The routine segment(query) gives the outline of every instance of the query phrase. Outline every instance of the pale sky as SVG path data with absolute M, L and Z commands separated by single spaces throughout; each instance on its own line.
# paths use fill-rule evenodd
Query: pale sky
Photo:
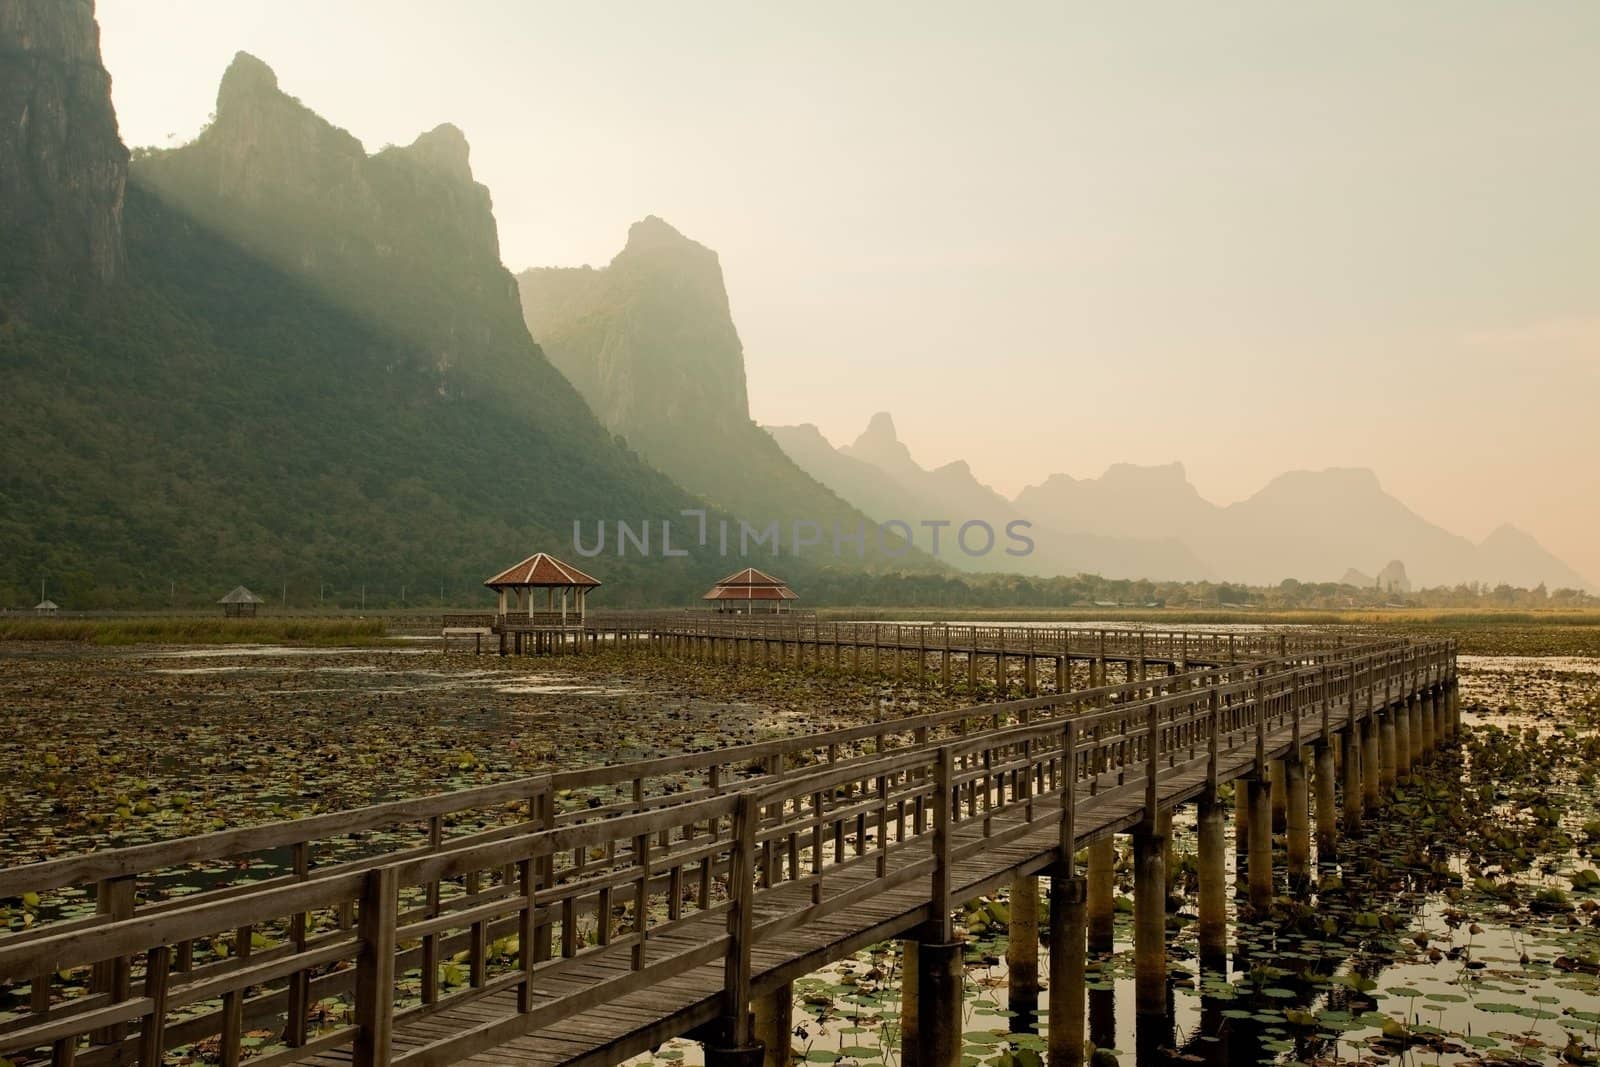
M 213 0 L 99 0 L 103 47 L 125 142 L 180 144 L 206 122 L 224 66 L 242 48 L 273 66 L 284 89 L 376 150 L 449 120 L 467 132 L 475 175 L 492 190 L 507 266 L 603 264 L 620 248 L 630 221 L 655 213 L 720 253 L 748 362 L 752 415 L 764 424 L 812 422 L 841 444 L 884 408 L 925 466 L 961 458 L 1006 494 L 1055 472 L 1095 476 L 1111 463 L 1184 461 L 1201 494 L 1226 504 L 1285 469 L 1365 465 L 1424 516 L 1476 540 L 1504 520 L 1523 527 L 1594 580 L 1600 570 L 1600 3 L 1546 2 L 1011 4 L 478 3 Z

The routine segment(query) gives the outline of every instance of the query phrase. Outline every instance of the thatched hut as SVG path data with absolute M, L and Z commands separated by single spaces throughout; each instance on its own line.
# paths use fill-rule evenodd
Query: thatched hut
M 224 606 L 224 617 L 237 618 L 252 618 L 256 616 L 258 605 L 265 603 L 264 599 L 257 596 L 240 584 L 216 602 Z

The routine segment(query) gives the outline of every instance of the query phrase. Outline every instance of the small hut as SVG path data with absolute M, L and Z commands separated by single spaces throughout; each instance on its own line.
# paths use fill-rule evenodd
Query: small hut
M 53 601 L 48 599 L 44 599 L 36 605 L 33 610 L 36 615 L 56 615 L 59 610 L 59 606 Z
M 769 613 L 782 614 L 786 604 L 799 599 L 783 580 L 752 567 L 732 574 L 717 582 L 703 598 L 718 612 L 745 614 Z
M 541 551 L 482 583 L 498 593 L 498 620 L 502 627 L 509 621 L 520 623 L 524 614 L 528 621 L 525 625 L 554 626 L 581 626 L 584 622 L 588 592 L 602 584 L 599 580 Z M 540 589 L 547 593 L 543 612 L 537 611 L 535 591 Z
M 264 599 L 257 596 L 240 584 L 216 602 L 224 606 L 224 617 L 237 618 L 256 617 L 258 605 L 265 603 Z

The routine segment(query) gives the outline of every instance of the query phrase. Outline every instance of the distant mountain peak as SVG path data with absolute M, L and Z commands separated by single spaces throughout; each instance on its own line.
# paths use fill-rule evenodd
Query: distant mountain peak
M 899 440 L 891 414 L 884 411 L 873 414 L 865 429 L 852 444 L 841 450 L 847 454 L 896 474 L 921 472 L 906 445 Z
M 262 94 L 275 94 L 280 91 L 276 74 L 268 64 L 259 58 L 245 51 L 238 51 L 225 71 L 219 86 L 217 102 L 217 111 L 219 116 L 236 104 Z
M 1188 485 L 1186 470 L 1182 463 L 1174 461 L 1166 464 L 1147 465 L 1118 462 L 1110 465 L 1100 479 L 1107 484 L 1135 485 L 1145 487 L 1179 487 Z
M 626 247 L 648 247 L 666 244 L 689 244 L 702 247 L 688 238 L 680 231 L 658 216 L 651 214 L 632 224 L 629 229 Z
M 884 439 L 897 441 L 897 431 L 891 414 L 887 411 L 880 411 L 871 416 L 867 426 L 862 435 L 858 438 L 858 442 L 869 439 Z
M 463 132 L 454 124 L 444 123 L 420 135 L 409 147 L 408 151 L 421 163 L 456 180 L 468 183 L 474 181 L 470 165 L 470 146 Z

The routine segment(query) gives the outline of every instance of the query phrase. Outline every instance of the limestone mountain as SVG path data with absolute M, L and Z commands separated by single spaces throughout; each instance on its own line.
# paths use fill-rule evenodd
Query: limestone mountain
M 815 555 L 833 556 L 832 529 L 857 532 L 869 518 L 799 467 L 749 417 L 743 348 L 731 314 L 719 258 L 715 253 L 652 215 L 630 226 L 625 246 L 605 268 L 534 268 L 517 275 L 526 327 L 604 423 L 648 461 L 687 489 L 756 526 L 781 520 L 786 542 L 794 521 L 816 523 L 823 535 Z M 925 567 L 930 561 L 911 555 L 905 564 Z
M 0 170 L 0 284 L 0 325 L 32 304 L 54 305 L 70 295 L 94 295 L 115 279 L 123 261 L 121 223 L 128 154 L 120 139 L 110 96 L 110 80 L 99 58 L 99 37 L 92 0 L 9 0 L 0 6 Z
M 321 586 L 348 604 L 363 586 L 374 603 L 438 596 L 470 603 L 483 576 L 538 546 L 567 553 L 574 519 L 671 516 L 700 502 L 618 444 L 526 334 L 513 280 L 500 264 L 488 193 L 472 181 L 464 138 L 449 126 L 369 157 L 356 141 L 281 92 L 266 65 L 241 55 L 222 83 L 215 122 L 192 144 L 134 160 L 118 227 L 110 224 L 120 185 L 102 171 L 122 153 L 88 21 L 67 34 L 59 17 L 93 12 L 87 3 L 33 0 L 3 6 L 8 46 L 0 52 L 0 81 L 18 100 L 52 99 L 61 70 L 75 70 L 73 106 L 98 119 L 65 125 L 64 139 L 21 136 L 7 127 L 7 174 L 64 175 L 46 209 L 10 221 L 23 239 L 0 246 L 1 277 L 20 278 L 57 250 L 80 251 L 63 304 L 0 324 L 0 368 L 8 402 L 0 408 L 0 602 L 21 603 L 46 575 L 54 599 L 68 608 L 168 602 L 170 592 L 207 603 L 235 583 L 287 593 L 291 603 L 316 602 Z M 689 602 L 724 568 L 724 560 L 633 558 L 584 562 L 608 582 L 597 604 Z
M 360 142 L 281 90 L 271 69 L 257 58 L 240 52 L 221 79 L 214 120 L 195 140 L 174 150 L 138 153 L 132 165 L 133 180 L 236 245 L 312 286 L 342 307 L 424 347 L 441 391 L 498 394 L 502 404 L 522 404 L 541 426 L 594 439 L 598 429 L 568 384 L 534 346 L 521 320 L 514 279 L 501 263 L 489 190 L 472 179 L 467 141 L 459 129 L 446 124 L 421 135 L 410 145 L 368 154 Z

